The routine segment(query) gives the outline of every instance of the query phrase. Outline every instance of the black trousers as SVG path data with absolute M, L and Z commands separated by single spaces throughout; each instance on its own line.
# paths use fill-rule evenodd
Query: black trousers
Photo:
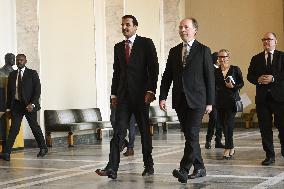
M 270 158 L 274 158 L 275 154 L 273 142 L 273 133 L 272 129 L 273 123 L 273 114 L 274 116 L 274 124 L 277 129 L 278 128 L 280 141 L 282 148 L 284 147 L 284 102 L 278 102 L 273 99 L 271 95 L 271 94 L 268 93 L 267 97 L 265 102 L 256 104 L 256 110 L 258 119 L 259 127 L 262 139 L 262 142 L 263 148 L 266 153 L 266 157 Z
M 208 124 L 206 137 L 206 141 L 211 141 L 215 130 L 215 142 L 217 143 L 221 143 L 222 137 L 222 127 L 218 123 L 217 110 L 215 106 L 213 106 L 213 108 L 209 115 L 209 120 Z
M 233 133 L 235 125 L 235 117 L 236 113 L 233 108 L 218 108 L 218 123 L 222 126 L 224 135 L 225 137 L 225 149 L 232 149 L 234 148 L 233 137 Z
M 16 138 L 19 132 L 23 116 L 25 116 L 28 122 L 34 136 L 39 148 L 47 148 L 42 131 L 37 121 L 37 112 L 29 112 L 26 110 L 26 106 L 23 102 L 17 101 L 15 101 L 14 105 L 11 110 L 12 117 L 11 120 L 11 125 L 9 133 L 4 150 L 4 152 L 10 154 Z
M 202 107 L 202 109 L 191 109 L 187 104 L 186 99 L 184 93 L 181 96 L 181 101 L 180 99 L 179 105 L 176 109 L 177 115 L 183 131 L 184 132 L 185 140 L 184 154 L 180 162 L 180 168 L 189 171 L 192 165 L 194 166 L 194 170 L 203 169 L 204 167 L 203 159 L 202 159 L 200 146 L 199 141 L 199 134 L 203 116 L 205 111 Z
M 149 106 L 142 102 L 138 105 L 137 103 L 133 103 L 129 100 L 125 99 L 125 100 L 119 102 L 116 108 L 115 117 L 115 122 L 113 126 L 114 134 L 112 140 L 111 138 L 110 147 L 109 161 L 107 167 L 116 171 L 118 170 L 120 161 L 120 153 L 125 145 L 125 138 L 127 134 L 127 129 L 129 129 L 129 122 L 132 114 L 134 114 L 141 136 L 142 151 L 143 155 L 144 167 L 153 167 L 154 163 L 153 164 L 152 151 L 152 138 L 150 134 L 149 119 Z

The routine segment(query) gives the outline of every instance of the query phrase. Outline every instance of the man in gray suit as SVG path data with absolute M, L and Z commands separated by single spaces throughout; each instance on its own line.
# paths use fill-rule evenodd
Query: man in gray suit
M 162 110 L 166 110 L 166 101 L 171 84 L 173 81 L 172 98 L 172 106 L 176 111 L 186 140 L 183 157 L 181 161 L 179 170 L 173 170 L 173 176 L 177 178 L 179 182 L 186 183 L 188 178 L 192 179 L 200 177 L 206 176 L 206 171 L 201 154 L 199 139 L 199 134 L 201 123 L 204 113 L 211 113 L 214 100 L 215 90 L 214 71 L 210 49 L 206 46 L 198 42 L 195 38 L 198 28 L 197 20 L 193 18 L 188 18 L 181 21 L 179 27 L 179 34 L 183 42 L 174 47 L 170 50 L 165 70 L 162 78 L 160 90 L 160 107 Z M 190 169 L 193 164 L 194 168 L 192 175 L 188 175 Z

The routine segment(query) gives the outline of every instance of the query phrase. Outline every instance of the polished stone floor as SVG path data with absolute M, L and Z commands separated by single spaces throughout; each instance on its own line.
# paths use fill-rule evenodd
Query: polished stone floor
M 140 136 L 137 137 L 134 157 L 123 157 L 120 166 L 117 180 L 112 180 L 105 177 L 100 177 L 93 172 L 98 168 L 103 168 L 106 164 L 108 158 L 109 148 L 109 138 L 94 145 L 82 145 L 71 148 L 63 147 L 51 148 L 49 155 L 42 159 L 36 158 L 37 149 L 28 149 L 21 152 L 13 153 L 10 162 L 0 161 L 0 188 L 11 189 L 22 188 L 43 189 L 47 188 L 54 189 L 97 189 L 113 189 L 117 188 L 122 189 L 140 189 L 144 188 L 151 189 L 184 189 L 188 188 L 193 189 L 204 188 L 208 189 L 235 188 L 253 188 L 257 189 L 264 188 L 284 188 L 284 158 L 281 157 L 279 141 L 277 137 L 278 131 L 274 132 L 276 159 L 275 165 L 269 166 L 261 166 L 260 163 L 265 157 L 261 143 L 259 131 L 256 129 L 236 129 L 234 136 L 236 151 L 234 160 L 222 160 L 223 149 L 214 149 L 214 141 L 212 149 L 208 150 L 204 149 L 205 133 L 205 128 L 200 134 L 202 153 L 207 171 L 207 176 L 202 178 L 191 180 L 186 184 L 181 184 L 173 177 L 171 173 L 173 169 L 178 168 L 181 157 L 183 153 L 184 139 L 183 135 L 177 130 L 172 129 L 165 133 L 160 135 L 156 134 L 153 138 L 153 144 L 154 148 L 153 153 L 155 172 L 155 176 L 143 177 L 141 175 L 143 163 L 141 153 Z

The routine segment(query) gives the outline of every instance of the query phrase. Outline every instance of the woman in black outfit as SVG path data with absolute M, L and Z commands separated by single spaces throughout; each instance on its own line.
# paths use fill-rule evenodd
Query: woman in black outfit
M 225 49 L 221 49 L 218 53 L 218 60 L 220 64 L 219 68 L 215 70 L 216 94 L 216 106 L 218 113 L 218 119 L 219 124 L 223 127 L 223 131 L 225 138 L 225 145 L 224 156 L 223 154 L 224 159 L 231 159 L 235 153 L 233 141 L 233 132 L 235 124 L 236 106 L 235 104 L 237 100 L 240 100 L 239 91 L 244 85 L 242 74 L 240 69 L 238 66 L 234 66 L 229 64 L 230 55 L 229 51 Z

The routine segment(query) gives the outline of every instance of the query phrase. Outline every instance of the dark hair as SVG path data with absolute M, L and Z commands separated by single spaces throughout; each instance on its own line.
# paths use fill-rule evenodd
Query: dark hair
M 138 22 L 136 18 L 132 15 L 125 15 L 121 18 L 124 19 L 131 18 L 133 20 L 133 24 L 134 26 L 138 26 Z
M 17 57 L 24 57 L 26 60 L 26 55 L 24 54 L 17 54 L 16 58 Z
M 10 58 L 15 59 L 15 55 L 12 53 L 7 53 L 5 56 L 5 60 L 10 59 Z
M 187 18 L 192 21 L 192 23 L 193 27 L 197 29 L 198 31 L 198 23 L 196 19 L 192 17 L 189 17 L 191 18 Z
M 214 64 L 215 64 L 218 58 L 218 52 L 215 52 L 211 54 L 212 59 Z

